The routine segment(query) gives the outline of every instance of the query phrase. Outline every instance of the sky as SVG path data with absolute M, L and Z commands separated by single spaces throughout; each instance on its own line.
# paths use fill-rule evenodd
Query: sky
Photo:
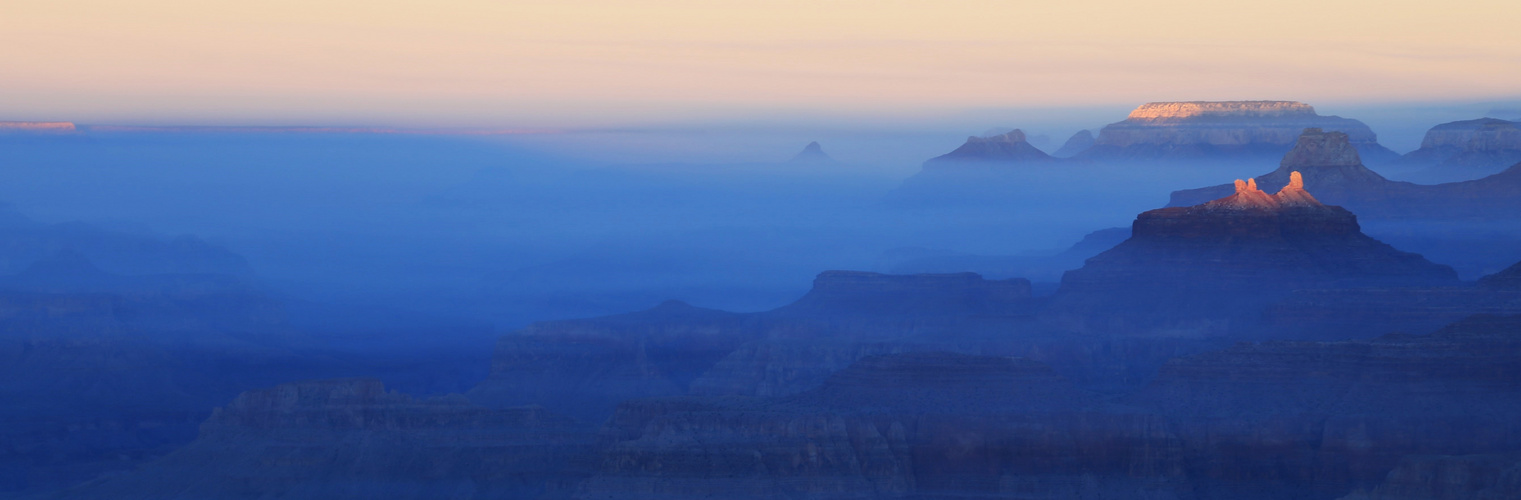
M 449 1 L 445 0 L 271 0 L 244 2 L 189 0 L 6 0 L 0 7 L 0 119 L 69 120 L 87 123 L 265 124 L 377 124 L 407 126 L 580 127 L 786 116 L 850 116 L 860 120 L 901 119 L 979 109 L 1131 106 L 1157 100 L 1287 99 L 1346 106 L 1384 103 L 1514 101 L 1521 93 L 1521 2 L 1506 0 L 1463 1 L 1136 1 L 658 0 Z

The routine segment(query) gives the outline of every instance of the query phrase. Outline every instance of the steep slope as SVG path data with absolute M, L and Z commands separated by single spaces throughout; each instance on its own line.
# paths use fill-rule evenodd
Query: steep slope
M 1088 130 L 1081 130 L 1069 138 L 1052 156 L 1059 158 L 1071 158 L 1081 153 L 1094 145 L 1096 141 L 1092 132 Z
M 490 410 L 473 405 L 459 395 L 421 400 L 388 391 L 375 379 L 342 379 L 294 383 L 245 393 L 211 415 L 192 444 L 129 474 L 105 477 L 64 492 L 54 498 L 189 499 L 297 498 L 328 499 L 530 498 L 561 485 L 577 474 L 572 461 L 586 453 L 592 436 L 576 431 L 571 421 L 537 408 Z
M 674 396 L 685 393 L 691 381 L 742 344 L 761 335 L 750 316 L 699 308 L 672 300 L 648 311 L 599 318 L 538 323 L 499 338 L 488 378 L 468 393 L 471 400 L 494 408 L 536 404 L 594 425 L 606 417 L 620 401 L 636 397 Z
M 1403 167 L 1424 167 L 1425 171 L 1414 174 L 1416 179 L 1424 181 L 1449 182 L 1473 179 L 1492 174 L 1521 161 L 1521 124 L 1505 120 L 1490 118 L 1444 123 L 1431 128 L 1424 137 L 1420 148 L 1401 157 L 1398 163 Z
M 1016 129 L 1004 134 L 986 137 L 969 136 L 964 144 L 951 152 L 931 159 L 924 163 L 925 169 L 952 167 L 959 164 L 982 165 L 1050 164 L 1056 159 L 1032 145 L 1027 140 L 1023 131 Z
M 789 162 L 795 164 L 838 164 L 839 162 L 823 151 L 822 147 L 818 142 L 814 141 L 809 143 L 804 149 L 792 157 Z
M 1256 180 L 1236 181 L 1234 194 L 1200 205 L 1153 210 L 1138 215 L 1129 240 L 1087 261 L 1083 268 L 1066 273 L 1047 313 L 1048 318 L 1078 330 L 1117 331 L 1132 329 L 1201 334 L 1229 330 L 1232 323 L 1254 323 L 1264 308 L 1295 290 L 1376 286 L 1425 286 L 1457 283 L 1456 275 L 1450 268 L 1431 263 L 1418 255 L 1401 252 L 1362 233 L 1355 216 L 1344 208 L 1324 205 L 1306 191 L 1304 176 L 1290 171 L 1287 185 L 1273 196 L 1257 188 Z
M 1452 490 L 1501 493 L 1513 487 L 1509 458 L 1521 451 L 1521 317 L 1475 317 L 1428 336 L 1399 335 L 1363 341 L 1245 343 L 1228 349 L 1175 359 L 1146 389 L 1111 400 L 1078 389 L 1043 365 L 1022 359 L 928 352 L 865 357 L 812 391 L 781 398 L 687 398 L 632 401 L 622 405 L 603 433 L 613 441 L 597 474 L 577 487 L 576 498 L 980 498 L 1331 499 L 1377 487 L 1381 498 L 1433 498 L 1429 496 L 1394 496 L 1397 488 L 1419 493 L 1426 481 L 1400 481 L 1432 456 L 1495 455 L 1499 458 L 1442 479 Z
M 1346 134 L 1311 128 L 1303 131 L 1292 150 L 1284 156 L 1279 168 L 1254 180 L 1265 189 L 1274 189 L 1287 183 L 1290 172 L 1298 171 L 1303 174 L 1306 186 L 1325 202 L 1345 207 L 1365 217 L 1391 220 L 1430 219 L 1512 220 L 1516 218 L 1516 209 L 1521 207 L 1521 170 L 1513 167 L 1503 172 L 1476 180 L 1434 185 L 1422 185 L 1389 180 L 1363 166 L 1352 140 Z M 1217 186 L 1172 192 L 1169 207 L 1193 205 L 1231 193 L 1231 185 Z

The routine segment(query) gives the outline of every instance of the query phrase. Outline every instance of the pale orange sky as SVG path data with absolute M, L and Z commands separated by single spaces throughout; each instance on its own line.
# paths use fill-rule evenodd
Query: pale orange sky
M 429 126 L 565 126 L 652 122 L 790 112 L 896 116 L 955 109 L 1092 105 L 1192 99 L 1295 99 L 1315 103 L 1396 102 L 1521 97 L 1521 1 L 1342 1 L 911 1 L 559 0 L 551 1 L 277 0 L 234 2 L 195 0 L 13 0 L 0 3 L 0 119 L 66 119 L 89 122 L 278 123 L 376 123 Z

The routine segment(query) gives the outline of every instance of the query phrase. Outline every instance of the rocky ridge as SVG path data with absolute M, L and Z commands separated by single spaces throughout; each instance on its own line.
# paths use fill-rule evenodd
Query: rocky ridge
M 1068 272 L 1045 314 L 1049 319 L 1079 330 L 1162 330 L 1195 335 L 1228 330 L 1232 323 L 1253 322 L 1265 307 L 1288 296 L 1293 290 L 1352 288 L 1372 286 L 1427 286 L 1458 283 L 1453 269 L 1432 263 L 1418 255 L 1401 252 L 1362 233 L 1355 215 L 1343 208 L 1322 204 L 1306 190 L 1304 175 L 1289 171 L 1288 182 L 1275 194 L 1266 194 L 1254 180 L 1236 180 L 1231 195 L 1194 206 L 1157 209 L 1140 214 L 1133 223 L 1131 239 L 1088 260 L 1082 268 Z
M 1293 145 L 1301 130 L 1314 127 L 1341 131 L 1349 135 L 1354 146 L 1365 155 L 1382 161 L 1392 159 L 1398 155 L 1377 143 L 1376 135 L 1364 124 L 1356 120 L 1318 115 L 1310 105 L 1290 101 L 1227 101 L 1223 102 L 1179 102 L 1149 103 L 1138 108 L 1125 120 L 1102 128 L 1093 146 L 1076 157 L 1091 160 L 1151 160 L 1276 155 Z
M 377 381 L 370 379 L 342 379 L 294 383 L 244 393 L 212 414 L 193 443 L 131 474 L 105 477 L 65 491 L 54 498 L 148 498 L 171 499 L 290 498 L 417 499 L 446 497 L 478 499 L 534 497 L 574 479 L 572 460 L 587 453 L 592 437 L 575 429 L 571 420 L 534 408 L 490 410 L 472 404 L 458 395 L 423 400 L 388 391 Z
M 1423 185 L 1389 180 L 1364 166 L 1352 140 L 1344 133 L 1311 128 L 1303 131 L 1290 152 L 1285 155 L 1276 170 L 1253 179 L 1265 189 L 1274 189 L 1287 184 L 1290 172 L 1301 171 L 1307 188 L 1329 203 L 1345 207 L 1367 218 L 1408 220 L 1453 218 L 1460 219 L 1499 220 L 1514 218 L 1513 209 L 1521 206 L 1521 169 L 1514 168 L 1476 180 L 1434 185 Z M 1233 191 L 1231 184 L 1176 191 L 1171 196 L 1169 207 L 1189 206 L 1227 195 Z
M 1029 143 L 1023 131 L 1016 129 L 1004 134 L 985 137 L 970 136 L 963 145 L 949 153 L 931 159 L 925 162 L 925 168 L 940 167 L 961 163 L 982 164 L 991 165 L 1000 164 L 1047 163 L 1057 160 Z
M 1420 148 L 1401 157 L 1399 165 L 1409 167 L 1421 167 L 1426 169 L 1416 174 L 1417 179 L 1452 182 L 1472 179 L 1495 173 L 1521 161 L 1521 123 L 1491 118 L 1451 122 L 1438 125 L 1430 129 L 1424 137 Z

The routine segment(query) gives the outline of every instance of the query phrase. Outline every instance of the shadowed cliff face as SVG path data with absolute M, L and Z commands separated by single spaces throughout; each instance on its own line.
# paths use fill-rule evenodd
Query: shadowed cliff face
M 1427 186 L 1389 180 L 1364 166 L 1354 144 L 1346 134 L 1312 128 L 1303 131 L 1292 150 L 1284 156 L 1278 169 L 1253 179 L 1265 189 L 1275 189 L 1287 184 L 1290 172 L 1301 171 L 1307 188 L 1327 203 L 1344 206 L 1363 217 L 1395 220 L 1448 219 L 1504 220 L 1517 218 L 1513 209 L 1521 205 L 1521 171 L 1513 169 L 1477 180 Z M 1188 206 L 1230 194 L 1230 184 L 1178 191 L 1172 194 L 1169 206 Z
M 1493 174 L 1521 161 L 1521 126 L 1514 122 L 1490 118 L 1444 123 L 1431 128 L 1424 137 L 1420 148 L 1405 155 L 1396 163 L 1398 167 L 1422 169 L 1408 176 L 1413 180 L 1428 182 L 1450 182 L 1474 179 Z
M 1146 104 L 1134 110 L 1126 120 L 1108 125 L 1101 130 L 1092 147 L 1077 156 L 1082 159 L 1103 160 L 1183 159 L 1213 157 L 1276 155 L 1291 146 L 1303 128 L 1314 127 L 1341 131 L 1348 134 L 1358 150 L 1380 161 L 1393 159 L 1397 154 L 1377 144 L 1376 135 L 1360 121 L 1333 116 L 1318 116 L 1310 105 L 1288 101 L 1232 101 L 1228 102 L 1171 102 Z
M 1397 336 L 1350 342 L 1278 342 L 1251 344 L 1175 360 L 1146 389 L 1111 400 L 1078 390 L 1046 368 L 1026 360 L 941 353 L 916 353 L 864 358 L 811 391 L 788 397 L 764 399 L 672 399 L 629 402 L 609 422 L 605 434 L 614 438 L 598 474 L 579 486 L 578 498 L 760 498 L 784 496 L 832 498 L 924 497 L 929 498 L 1164 498 L 1223 499 L 1335 498 L 1382 483 L 1379 498 L 1430 498 L 1392 496 L 1425 455 L 1514 453 L 1521 448 L 1521 425 L 1512 417 L 1521 411 L 1521 386 L 1516 372 L 1521 317 L 1479 317 L 1428 336 Z M 1506 491 L 1502 473 L 1447 477 L 1455 490 Z
M 1052 156 L 1059 158 L 1069 158 L 1075 156 L 1080 153 L 1089 148 L 1095 143 L 1095 138 L 1092 132 L 1088 130 L 1081 130 L 1069 138 Z
M 459 396 L 420 400 L 385 390 L 377 380 L 347 379 L 295 383 L 245 393 L 214 413 L 203 425 L 195 442 L 132 474 L 100 479 L 61 493 L 58 498 L 163 498 L 167 499 L 268 498 L 525 498 L 539 495 L 548 488 L 561 487 L 574 473 L 570 460 L 585 453 L 591 436 L 573 430 L 571 421 L 536 408 L 490 410 L 472 405 Z
M 849 271 L 826 271 L 817 277 L 810 292 L 796 302 L 777 310 L 776 314 L 809 316 L 842 316 L 855 315 L 898 316 L 995 315 L 1016 313 L 1022 302 L 1031 298 L 1031 286 L 1029 281 L 1021 278 L 1004 280 L 985 280 L 975 273 L 896 275 Z
M 1361 233 L 1355 216 L 1343 208 L 1324 205 L 1306 190 L 1304 177 L 1293 171 L 1287 184 L 1273 196 L 1257 188 L 1256 181 L 1237 181 L 1233 195 L 1191 207 L 1164 208 L 1143 213 L 1134 221 L 1131 239 L 1087 261 L 1083 268 L 1066 273 L 1046 317 L 1075 329 L 1101 331 L 1154 330 L 1185 334 L 1217 333 L 1258 321 L 1262 309 L 1295 290 L 1379 286 L 1427 286 L 1457 283 L 1456 274 L 1449 268 L 1429 262 L 1418 255 L 1400 252 Z
M 620 401 L 635 398 L 685 395 L 691 391 L 713 395 L 777 395 L 794 393 L 814 387 L 828 375 L 867 355 L 923 349 L 921 337 L 956 329 L 976 317 L 1028 316 L 1034 308 L 1027 280 L 985 280 L 972 273 L 940 275 L 888 275 L 860 272 L 830 271 L 819 274 L 812 291 L 791 305 L 763 313 L 739 314 L 703 309 L 672 301 L 644 312 L 600 318 L 539 323 L 500 338 L 489 378 L 468 393 L 471 399 L 493 407 L 538 404 L 593 424 L 603 421 Z

